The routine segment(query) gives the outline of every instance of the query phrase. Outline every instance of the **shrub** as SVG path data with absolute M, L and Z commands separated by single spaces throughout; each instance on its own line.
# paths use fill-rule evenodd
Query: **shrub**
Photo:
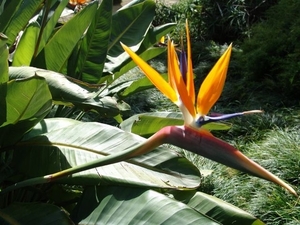
M 269 9 L 266 16 L 267 19 L 253 28 L 252 33 L 252 38 L 245 41 L 242 46 L 243 52 L 241 61 L 244 66 L 247 77 L 251 80 L 257 82 L 262 82 L 264 87 L 272 91 L 277 91 L 283 93 L 287 96 L 297 96 L 300 92 L 300 84 L 299 80 L 300 76 L 300 65 L 299 61 L 300 53 L 300 46 L 299 42 L 300 34 L 300 17 L 297 9 L 300 7 L 300 2 L 295 0 L 281 0 L 278 4 Z

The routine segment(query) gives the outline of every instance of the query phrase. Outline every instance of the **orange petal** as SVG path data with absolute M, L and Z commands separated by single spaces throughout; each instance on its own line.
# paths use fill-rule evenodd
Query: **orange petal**
M 172 59 L 171 48 L 171 41 L 169 38 L 167 44 L 168 61 L 168 79 L 169 83 L 173 89 L 177 91 L 177 88 L 175 83 L 175 79 L 173 75 L 172 74 L 172 62 L 171 57 Z
M 177 103 L 178 99 L 176 93 L 170 85 L 170 84 L 163 79 L 159 73 L 155 70 L 148 64 L 144 61 L 128 47 L 125 45 L 121 43 L 122 46 L 125 51 L 129 54 L 132 59 L 140 68 L 145 74 L 148 78 L 164 95 L 169 98 L 172 102 Z
M 194 106 L 195 104 L 195 93 L 193 75 L 193 68 L 192 64 L 191 47 L 189 31 L 188 22 L 186 19 L 186 30 L 187 48 L 187 78 L 186 82 L 187 90 L 189 96 L 193 103 Z
M 231 44 L 214 66 L 203 82 L 200 88 L 197 99 L 197 109 L 198 113 L 202 115 L 206 115 L 209 111 L 211 108 L 219 98 L 222 92 L 225 81 L 229 63 L 230 57 L 231 56 L 232 44 Z
M 174 79 L 176 84 L 176 88 L 180 97 L 180 99 L 185 107 L 186 107 L 192 117 L 195 117 L 196 113 L 195 110 L 194 105 L 188 94 L 186 87 L 186 84 L 185 84 L 181 74 L 178 62 L 178 59 L 174 44 L 172 42 L 170 45 L 170 58 L 168 59 L 171 65 L 170 66 L 170 71 L 167 71 L 169 72 L 173 80 Z

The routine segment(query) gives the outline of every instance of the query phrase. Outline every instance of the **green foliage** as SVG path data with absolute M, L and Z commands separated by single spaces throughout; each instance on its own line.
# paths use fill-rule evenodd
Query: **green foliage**
M 175 197 L 164 195 L 155 191 L 139 188 L 132 189 L 127 187 L 121 187 L 113 186 L 109 188 L 87 188 L 84 193 L 80 202 L 76 208 L 76 214 L 71 216 L 76 222 L 87 223 L 94 223 L 100 221 L 105 223 L 120 224 L 145 223 L 150 224 L 178 224 L 176 223 L 193 224 L 197 223 L 202 224 L 230 224 L 236 221 L 240 221 L 244 224 L 263 224 L 262 222 L 254 218 L 251 215 L 223 202 L 216 198 L 195 191 L 181 192 L 173 193 Z
M 8 39 L 3 33 L 0 33 L 0 84 L 4 83 L 8 81 L 8 53 L 9 55 L 8 49 L 6 43 Z
M 4 83 L 0 85 L 1 99 L 2 99 L 1 104 L 1 117 L 0 121 L 4 122 L 1 124 L 0 141 L 2 147 L 12 145 L 21 139 L 23 135 L 31 129 L 36 124 L 40 121 L 47 115 L 51 108 L 52 103 L 51 99 L 51 95 L 48 88 L 47 84 L 43 78 L 37 77 L 32 77 L 28 79 L 14 80 Z M 15 135 L 10 135 L 13 133 Z
M 7 41 L 11 54 L 10 59 L 12 66 L 35 66 L 24 70 L 27 75 L 18 72 L 17 76 L 23 77 L 34 76 L 37 68 L 41 68 L 62 73 L 60 75 L 45 71 L 38 71 L 48 77 L 47 82 L 51 84 L 51 91 L 56 104 L 64 105 L 68 107 L 59 107 L 56 116 L 63 115 L 70 115 L 78 109 L 83 110 L 78 118 L 91 109 L 99 113 L 101 118 L 118 116 L 117 120 L 122 122 L 122 116 L 130 110 L 130 106 L 121 100 L 112 97 L 128 86 L 124 85 L 120 88 L 113 84 L 117 89 L 112 90 L 111 84 L 117 79 L 135 66 L 120 46 L 120 41 L 135 49 L 142 58 L 148 60 L 162 53 L 166 49 L 152 46 L 157 43 L 161 36 L 165 35 L 173 29 L 174 24 L 168 24 L 158 27 L 151 26 L 155 8 L 155 3 L 151 1 L 132 1 L 130 5 L 113 13 L 112 1 L 108 0 L 102 1 L 100 5 L 98 1 L 94 1 L 86 5 L 77 14 L 69 13 L 68 19 L 61 19 L 61 14 L 66 11 L 68 0 L 58 1 L 46 1 L 45 5 L 20 0 L 15 2 L 19 6 L 15 9 L 10 8 L 11 4 L 4 3 L 1 24 L 4 32 L 10 34 Z M 7 63 L 6 56 L 2 54 L 3 63 Z M 65 78 L 63 74 L 77 79 Z M 17 78 L 11 73 L 11 79 Z M 66 90 L 60 93 L 64 85 Z M 2 48 L 6 49 L 5 40 Z M 78 90 L 77 97 L 72 99 L 75 95 Z M 69 110 L 72 105 L 77 106 Z M 33 14 L 37 16 L 32 18 Z
M 185 20 L 188 19 L 189 21 L 190 32 L 192 37 L 199 40 L 203 38 L 203 22 L 201 16 L 202 10 L 201 1 L 197 0 L 187 0 L 185 1 L 178 1 L 178 3 L 172 4 L 168 4 L 163 1 L 158 1 L 157 5 L 156 14 L 153 23 L 158 25 L 161 24 L 173 22 L 176 22 L 177 24 L 175 31 L 172 33 L 172 37 L 175 41 L 180 42 L 181 40 L 181 36 L 185 36 Z
M 250 80 L 257 82 L 261 82 L 263 87 L 272 91 L 284 93 L 286 96 L 295 97 L 299 95 L 300 85 L 300 73 L 299 54 L 300 46 L 298 41 L 300 36 L 300 18 L 297 10 L 300 5 L 299 1 L 287 0 L 282 0 L 277 3 L 279 4 L 269 9 L 265 21 L 254 27 L 252 31 L 252 37 L 242 45 L 243 53 L 241 62 L 244 66 L 244 72 Z
M 170 5 L 163 2 L 165 1 L 159 1 L 154 22 L 157 24 L 161 24 L 167 22 L 178 22 L 177 30 L 177 34 L 174 34 L 176 40 L 180 41 L 180 36 L 184 27 L 184 22 L 187 18 L 190 22 L 191 36 L 198 41 L 209 40 L 222 44 L 242 39 L 250 35 L 250 27 L 261 20 L 264 16 L 265 11 L 271 6 L 276 4 L 278 0 L 267 1 L 253 0 L 250 1 L 240 0 L 220 1 L 212 0 L 186 0 Z

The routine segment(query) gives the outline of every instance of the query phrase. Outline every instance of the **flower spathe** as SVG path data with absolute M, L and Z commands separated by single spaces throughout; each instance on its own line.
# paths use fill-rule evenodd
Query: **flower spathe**
M 255 110 L 215 116 L 208 116 L 209 111 L 219 98 L 223 89 L 229 64 L 232 48 L 232 44 L 229 45 L 227 49 L 219 59 L 209 73 L 203 82 L 196 98 L 193 77 L 193 71 L 191 55 L 191 48 L 188 24 L 186 21 L 187 54 L 183 49 L 178 57 L 174 43 L 169 38 L 167 43 L 168 57 L 168 81 L 164 80 L 159 73 L 137 55 L 126 45 L 121 44 L 124 49 L 154 85 L 167 97 L 180 108 L 184 119 L 184 126 L 171 126 L 163 128 L 148 139 L 148 142 L 160 144 L 163 143 L 169 143 L 193 152 L 215 161 L 250 174 L 260 177 L 278 184 L 285 188 L 294 195 L 297 195 L 294 189 L 279 178 L 268 171 L 244 155 L 239 151 L 227 143 L 213 136 L 210 132 L 203 129 L 202 126 L 207 123 L 227 119 L 234 117 L 252 113 L 261 113 L 261 110 Z M 145 149 L 139 153 L 149 151 L 149 149 Z

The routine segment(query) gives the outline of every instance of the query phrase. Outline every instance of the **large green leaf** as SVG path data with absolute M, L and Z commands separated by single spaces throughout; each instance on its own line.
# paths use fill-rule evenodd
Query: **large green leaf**
M 121 93 L 120 92 L 120 96 L 124 97 L 128 97 L 129 96 L 137 93 L 154 87 L 153 83 L 145 76 L 135 81 L 129 86 Z M 162 74 L 161 76 L 166 80 L 167 80 L 168 75 L 166 74 Z
M 119 114 L 119 109 L 116 102 L 113 98 L 108 96 L 104 97 L 100 97 L 95 93 L 88 90 L 79 85 L 68 80 L 67 77 L 62 74 L 55 72 L 41 69 L 33 67 L 9 67 L 9 75 L 11 79 L 26 78 L 31 77 L 37 75 L 45 78 L 49 86 L 52 96 L 53 100 L 57 101 L 59 104 L 74 105 L 86 110 L 94 109 L 99 113 L 111 117 L 115 116 Z
M 131 117 L 124 121 L 120 124 L 121 129 L 125 131 L 134 133 L 144 137 L 148 137 L 150 136 L 162 128 L 167 126 L 176 125 L 183 125 L 184 122 L 182 118 L 182 114 L 181 113 L 169 112 L 154 112 L 152 113 L 148 113 L 138 114 Z
M 9 54 L 7 44 L 6 45 L 8 38 L 2 33 L 0 33 L 0 84 L 8 81 L 8 56 Z
M 61 14 L 65 8 L 68 3 L 68 0 L 61 0 L 57 2 L 49 9 L 48 15 L 44 14 L 42 15 L 45 17 L 41 17 L 41 24 L 42 28 L 41 30 L 42 32 L 38 35 L 41 35 L 40 40 L 37 47 L 38 47 L 36 54 L 38 54 L 45 46 L 47 42 L 53 33 Z M 52 2 L 54 1 L 50 2 L 45 2 L 48 4 L 54 3 Z M 46 20 L 46 24 L 44 27 L 44 20 Z M 47 18 L 50 16 L 49 20 L 47 21 Z
M 59 29 L 48 42 L 44 48 L 40 53 L 32 64 L 41 68 L 46 68 L 50 70 L 57 71 L 61 71 L 67 60 L 70 55 L 80 39 L 83 37 L 84 33 L 89 26 L 95 15 L 98 5 L 98 1 L 94 1 L 85 7 L 77 14 Z
M 22 138 L 23 135 L 46 116 L 46 115 L 50 110 L 52 105 L 52 101 L 50 92 L 48 88 L 47 84 L 43 78 L 39 77 L 30 77 L 32 78 L 13 80 L 8 82 L 0 85 L 1 101 L 0 121 L 4 121 L 3 122 L 0 127 L 0 143 L 1 147 L 13 144 Z
M 121 65 L 125 60 L 129 58 L 128 55 L 124 51 L 120 44 L 122 42 L 127 45 L 137 50 L 138 49 L 150 26 L 152 21 L 155 14 L 155 2 L 150 0 L 146 0 L 146 1 L 118 11 L 118 12 L 113 15 L 112 27 L 111 36 L 111 41 L 109 45 L 109 49 L 106 64 L 105 62 L 105 67 L 107 71 L 112 71 L 112 68 L 115 68 Z
M 193 191 L 175 191 L 173 194 L 174 198 L 186 204 L 193 209 L 214 219 L 222 224 L 233 224 L 254 225 L 263 225 L 264 223 L 249 213 L 226 202 L 213 196 L 201 192 Z
M 110 38 L 112 23 L 112 10 L 113 2 L 110 0 L 102 0 L 101 4 L 96 13 L 95 17 L 90 26 L 85 37 L 84 38 L 80 47 L 78 63 L 78 73 L 75 77 L 80 77 L 84 81 L 92 83 L 96 83 L 100 80 L 104 66 L 108 49 Z
M 152 113 L 147 113 L 137 114 L 123 121 L 120 125 L 121 129 L 125 131 L 134 133 L 144 137 L 148 137 L 150 136 L 164 127 L 169 126 L 183 125 L 184 123 L 181 113 L 169 112 L 154 112 Z M 230 125 L 226 123 L 215 122 L 211 122 L 202 126 L 203 129 L 210 130 L 226 130 L 230 129 Z
M 150 27 L 140 47 L 136 53 L 145 61 L 152 59 L 166 51 L 164 47 L 152 47 L 158 42 L 161 37 L 166 35 L 174 29 L 175 25 L 170 23 L 171 24 L 167 24 L 157 27 Z M 106 76 L 102 79 L 110 83 L 111 83 L 125 73 L 137 65 L 131 60 L 130 60 L 128 55 L 121 55 L 115 62 L 111 61 L 111 62 L 105 64 L 105 67 L 103 72 Z M 109 76 L 112 72 L 115 76 Z M 130 92 L 131 95 L 135 92 Z
M 145 139 L 133 134 L 125 132 L 115 127 L 103 124 L 90 122 L 71 123 L 70 119 L 66 119 L 66 126 L 62 126 L 65 120 L 50 119 L 46 119 L 26 136 L 26 140 L 21 141 L 15 146 L 13 168 L 29 177 L 37 177 L 67 169 L 73 167 L 91 162 L 110 154 L 114 154 L 142 143 Z M 141 186 L 165 188 L 186 189 L 196 188 L 200 182 L 199 172 L 194 165 L 186 159 L 170 149 L 160 147 L 144 155 L 126 161 L 92 169 L 63 178 L 57 181 L 75 184 L 124 184 L 128 185 Z M 53 128 L 59 123 L 61 127 L 60 129 Z
M 126 56 L 122 59 L 119 60 L 124 60 L 123 63 L 113 64 L 108 64 L 110 65 L 105 64 L 105 69 L 104 67 L 103 75 L 105 74 L 100 81 L 100 83 L 104 82 L 105 81 L 109 84 L 110 84 L 124 74 L 135 67 L 136 67 L 136 64 Z M 148 49 L 139 55 L 144 61 L 146 61 L 150 60 L 166 51 L 165 50 L 164 48 L 154 47 L 149 47 Z M 111 74 L 112 73 L 115 75 L 111 76 Z
M 16 225 L 19 224 L 42 225 L 73 225 L 73 223 L 68 216 L 64 210 L 54 205 L 43 203 L 14 203 L 7 207 L 1 210 L 0 218 L 0 222 L 2 222 L 1 217 L 8 222 L 3 224 L 12 224 Z
M 23 2 L 20 0 L 11 0 L 9 1 L 1 1 L 0 16 L 0 31 L 4 31 L 9 24 L 12 18 L 18 9 L 20 5 Z
M 21 0 L 21 5 L 18 1 L 16 2 L 18 7 L 17 10 L 11 19 L 9 25 L 6 27 L 5 34 L 9 37 L 8 44 L 10 47 L 14 42 L 16 38 L 16 37 L 19 33 L 21 31 L 24 29 L 28 22 L 34 15 L 42 6 L 44 0 L 33 0 L 35 1 L 29 0 Z
M 13 59 L 12 66 L 29 66 L 32 60 L 34 53 L 38 37 L 40 31 L 40 27 L 38 23 L 34 21 L 29 24 L 25 30 L 19 42 L 15 52 L 14 55 Z
M 182 224 L 186 225 L 191 224 L 202 224 L 208 225 L 213 224 L 215 225 L 220 223 L 198 212 L 184 204 L 152 190 L 147 190 L 139 188 L 121 187 L 114 187 L 97 187 L 99 188 L 91 187 L 86 189 L 76 209 L 71 217 L 75 223 L 84 224 L 120 224 L 124 225 L 129 224 L 168 224 L 172 225 L 177 224 Z

